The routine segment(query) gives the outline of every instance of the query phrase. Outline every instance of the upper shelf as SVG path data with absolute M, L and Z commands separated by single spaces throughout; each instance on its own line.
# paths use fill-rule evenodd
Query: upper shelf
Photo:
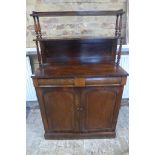
M 108 39 L 106 40 L 111 39 L 116 39 L 121 38 L 116 36 L 112 37 L 100 37 L 86 36 L 80 37 L 82 36 L 78 37 L 62 37 L 64 38 L 56 37 L 51 38 L 49 37 L 37 38 L 32 41 L 54 41 L 69 40 L 101 40 Z M 122 39 L 124 38 L 122 37 L 121 37 Z
M 111 63 L 115 63 L 118 40 L 119 38 L 119 45 L 120 43 L 116 64 L 119 65 L 120 58 L 121 52 L 122 41 L 123 37 L 121 37 L 122 21 L 122 16 L 125 12 L 121 9 L 119 10 L 115 10 L 83 11 L 67 11 L 45 12 L 40 12 L 34 11 L 29 15 L 32 16 L 34 20 L 34 24 L 36 35 L 36 40 L 35 38 L 37 48 L 38 60 L 40 65 L 46 63 L 52 62 L 53 64 L 56 63 L 69 63 L 73 64 L 82 63 L 107 63 L 107 62 Z M 42 38 L 41 28 L 39 20 L 39 17 L 54 17 L 56 16 L 60 17 L 69 16 L 116 16 L 115 34 L 113 35 L 116 37 L 102 37 L 98 38 L 94 37 L 89 37 L 71 38 Z M 39 49 L 41 50 L 41 54 L 40 55 Z M 39 40 L 40 44 L 37 44 Z
M 121 8 L 120 10 L 116 10 L 100 11 L 67 11 L 57 12 L 59 11 L 55 12 L 41 12 L 33 11 L 33 13 L 29 15 L 32 16 L 44 17 L 51 16 L 108 16 L 121 15 L 125 13 Z

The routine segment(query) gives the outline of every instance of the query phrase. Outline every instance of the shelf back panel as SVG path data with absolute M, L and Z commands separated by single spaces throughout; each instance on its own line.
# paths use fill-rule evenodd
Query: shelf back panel
M 117 39 L 115 38 L 102 38 L 100 39 L 78 39 L 58 40 L 40 40 L 41 51 L 42 59 L 43 63 L 63 64 L 80 64 L 87 63 L 85 64 L 100 63 L 113 63 L 115 62 L 117 43 Z

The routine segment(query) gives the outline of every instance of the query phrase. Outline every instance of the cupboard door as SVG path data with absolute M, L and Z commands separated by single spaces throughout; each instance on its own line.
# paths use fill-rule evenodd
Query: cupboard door
M 48 127 L 48 131 L 57 132 L 73 132 L 77 130 L 78 130 L 78 126 L 77 117 L 76 108 L 78 103 L 78 97 L 76 94 L 74 89 L 70 88 L 69 89 L 65 88 L 42 88 L 44 89 L 43 92 L 44 104 L 47 117 Z
M 89 131 L 101 131 L 108 130 L 113 128 L 113 116 L 116 103 L 117 91 L 117 89 L 113 87 L 92 87 L 88 88 L 84 88 L 82 91 L 81 96 L 81 101 L 83 110 L 82 115 L 82 131 L 86 132 Z

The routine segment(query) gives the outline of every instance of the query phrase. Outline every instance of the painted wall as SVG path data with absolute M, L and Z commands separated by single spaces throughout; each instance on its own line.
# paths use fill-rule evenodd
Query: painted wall
M 45 18 L 41 18 L 40 23 L 41 21 L 42 31 L 43 36 L 57 37 L 86 36 L 110 36 L 114 34 L 115 22 L 115 17 L 53 17 L 51 18 L 47 17 Z M 27 37 L 26 46 L 30 48 L 31 47 L 35 47 L 35 45 L 33 41 L 32 41 L 35 37 L 35 33 L 33 23 L 33 18 L 28 15 L 34 11 L 63 11 L 90 10 L 113 10 L 122 9 L 126 11 L 127 9 L 127 1 L 129 0 L 27 0 L 27 10 L 26 14 L 27 24 L 27 29 L 26 33 Z M 123 18 L 123 26 L 122 33 L 125 38 L 126 34 L 126 15 L 124 15 Z

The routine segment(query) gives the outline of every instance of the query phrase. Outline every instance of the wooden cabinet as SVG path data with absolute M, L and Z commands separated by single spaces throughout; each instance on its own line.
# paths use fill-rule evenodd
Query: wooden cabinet
M 34 85 L 36 90 L 45 131 L 45 138 L 48 139 L 95 138 L 110 137 L 115 137 L 115 131 L 122 95 L 123 90 L 128 73 L 121 68 L 119 64 L 121 53 L 121 40 L 120 33 L 121 27 L 119 27 L 121 22 L 122 10 L 116 11 L 82 12 L 33 12 L 32 17 L 33 15 L 37 37 L 34 41 L 36 42 L 39 65 L 40 65 L 32 77 Z M 39 17 L 46 16 L 51 16 L 64 15 L 68 16 L 73 15 L 94 15 L 116 15 L 116 31 L 114 37 L 88 38 L 65 38 L 67 39 L 42 38 L 39 21 Z M 120 41 L 119 51 L 116 50 L 118 41 Z
M 41 112 L 44 124 L 45 130 L 45 138 L 50 139 L 69 138 L 102 137 L 115 137 L 115 130 L 119 108 L 123 90 L 123 87 L 125 83 L 126 77 L 98 78 L 85 78 L 85 86 L 81 86 L 82 83 L 77 84 L 78 78 L 74 79 L 43 79 L 32 77 L 36 88 L 41 109 Z M 79 78 L 80 82 L 81 82 L 81 78 Z

